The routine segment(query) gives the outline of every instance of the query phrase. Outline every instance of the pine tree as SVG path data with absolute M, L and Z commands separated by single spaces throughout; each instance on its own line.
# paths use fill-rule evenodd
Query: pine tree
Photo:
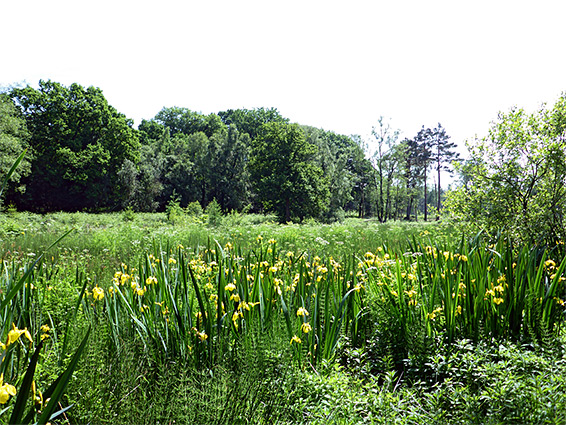
M 437 127 L 432 130 L 431 138 L 432 160 L 435 165 L 438 180 L 437 193 L 437 215 L 436 219 L 439 220 L 439 214 L 441 206 L 441 171 L 453 172 L 451 165 L 454 161 L 459 161 L 459 153 L 453 150 L 457 147 L 456 143 L 448 141 L 451 137 L 447 135 L 445 128 L 439 123 Z

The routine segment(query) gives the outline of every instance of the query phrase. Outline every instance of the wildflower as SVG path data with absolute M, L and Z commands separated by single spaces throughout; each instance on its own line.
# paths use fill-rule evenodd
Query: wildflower
M 294 342 L 298 344 L 300 344 L 302 342 L 300 338 L 298 336 L 294 335 L 291 340 L 290 343 L 291 346 L 293 343 Z
M 273 265 L 275 266 L 271 266 L 269 269 L 269 272 L 274 273 L 276 273 L 278 270 L 277 266 Z
M 202 332 L 198 332 L 197 330 L 197 335 L 201 341 L 205 341 L 208 337 L 208 336 L 204 331 Z
M 276 240 L 272 238 L 273 239 L 269 239 L 268 243 L 271 244 L 276 244 Z
M 40 409 L 42 405 L 43 407 L 43 395 L 40 390 L 36 390 L 36 386 L 35 381 L 32 381 L 32 388 L 33 398 L 35 405 L 40 406 Z
M 42 332 L 46 333 L 50 332 L 50 328 L 47 324 L 43 324 L 45 325 L 42 325 L 40 329 L 41 329 Z
M 427 315 L 430 320 L 435 320 L 436 316 L 442 312 L 442 307 L 438 307 L 430 313 L 428 314 Z
M 468 260 L 467 256 L 463 255 L 460 255 L 460 260 L 464 262 L 467 262 Z
M 237 321 L 240 316 L 240 312 L 236 311 L 233 313 L 232 320 L 234 325 L 236 329 L 238 329 L 238 325 Z
M 312 329 L 311 325 L 307 322 L 304 322 L 301 326 L 301 328 L 302 332 L 306 334 L 307 333 L 311 331 Z
M 229 284 L 225 286 L 225 291 L 231 292 L 235 290 L 236 288 L 236 287 L 233 283 L 229 283 Z
M 174 258 L 170 258 L 169 257 L 168 264 L 176 264 L 176 260 Z
M 544 264 L 546 268 L 553 269 L 556 265 L 556 263 L 551 259 L 547 260 L 546 260 Z
M 230 300 L 232 300 L 237 303 L 241 302 L 240 301 L 240 297 L 238 293 L 231 295 Z
M 406 295 L 410 298 L 411 298 L 416 295 L 416 291 L 413 289 L 412 289 L 408 291 L 404 291 Z
M 93 298 L 98 301 L 101 301 L 104 297 L 104 290 L 97 285 L 93 290 L 92 292 L 93 294 Z
M 142 296 L 144 295 L 147 289 L 144 285 L 144 287 L 143 289 L 140 287 L 136 287 L 136 291 L 137 295 L 141 297 Z
M 456 309 L 456 315 L 457 315 L 461 314 L 462 310 L 462 309 L 461 305 L 458 305 Z
M 18 329 L 13 323 L 13 328 L 9 331 L 8 335 L 8 339 L 6 345 L 7 346 L 11 345 L 19 339 L 21 335 L 23 335 L 32 343 L 33 341 L 29 332 L 26 327 L 22 330 Z
M 256 241 L 261 243 L 263 239 L 264 238 L 260 235 L 258 235 L 256 239 Z
M 339 270 L 341 267 L 342 266 L 331 257 L 330 258 L 330 262 L 332 266 L 333 270 Z
M 146 285 L 158 284 L 157 279 L 157 278 L 153 276 L 149 276 L 146 280 Z
M 498 305 L 504 302 L 504 299 L 500 297 L 494 297 L 493 300 L 494 303 Z
M 3 374 L 4 373 L 0 374 L 0 404 L 5 404 L 9 401 L 10 397 L 11 396 L 15 396 L 16 394 L 16 388 L 12 385 L 7 383 L 3 383 Z
M 303 316 L 301 317 L 309 316 L 309 312 L 303 307 L 300 307 L 297 311 L 297 316 Z

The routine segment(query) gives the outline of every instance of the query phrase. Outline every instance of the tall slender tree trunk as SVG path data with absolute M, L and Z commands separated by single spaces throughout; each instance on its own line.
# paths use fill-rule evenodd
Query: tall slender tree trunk
M 438 178 L 437 195 L 437 213 L 436 220 L 438 221 L 440 218 L 441 198 L 441 194 L 440 191 L 441 187 L 440 180 L 440 172 L 441 174 L 440 167 L 440 162 L 439 160 L 437 170 L 438 174 Z
M 427 174 L 426 165 L 425 163 L 424 176 L 424 220 L 426 223 L 428 215 L 427 206 Z

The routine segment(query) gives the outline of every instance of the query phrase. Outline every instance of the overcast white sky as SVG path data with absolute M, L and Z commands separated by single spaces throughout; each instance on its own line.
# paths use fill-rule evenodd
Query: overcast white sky
M 566 88 L 566 1 L 503 1 L 497 0 L 465 2 L 456 0 L 324 1 L 305 0 L 151 1 L 4 0 L 0 4 L 0 87 L 23 81 L 35 87 L 40 79 L 100 87 L 111 105 L 139 124 L 142 119 L 151 119 L 162 107 L 179 106 L 206 113 L 235 108 L 274 107 L 291 120 L 344 134 L 368 135 L 380 115 L 391 117 L 391 124 L 410 138 L 423 126 L 434 127 L 440 122 L 457 144 L 477 134 L 482 137 L 498 113 L 516 105 L 532 111 L 545 101 L 551 106 Z

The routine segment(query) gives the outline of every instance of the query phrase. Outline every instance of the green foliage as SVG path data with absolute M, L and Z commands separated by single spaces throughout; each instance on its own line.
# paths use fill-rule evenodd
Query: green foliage
M 134 221 L 136 216 L 134 210 L 130 207 L 128 207 L 122 212 L 123 220 L 129 222 Z
M 178 199 L 172 197 L 166 206 L 166 210 L 167 220 L 174 225 L 183 222 L 185 215 L 185 210 L 181 207 Z
M 564 219 L 566 207 L 565 185 L 566 175 L 566 96 L 562 95 L 552 109 L 543 108 L 534 114 L 527 114 L 523 109 L 514 109 L 505 114 L 501 113 L 485 138 L 475 140 L 469 144 L 471 158 L 461 170 L 465 175 L 465 185 L 450 193 L 449 205 L 451 213 L 457 220 L 472 223 L 478 229 L 483 229 L 493 236 L 502 231 L 519 241 L 553 246 L 566 236 Z
M 209 138 L 216 132 L 220 130 L 223 125 L 219 117 L 215 114 L 211 114 L 207 116 L 200 113 L 191 111 L 186 108 L 172 107 L 170 108 L 164 108 L 155 116 L 155 122 L 169 129 L 171 136 L 180 133 L 187 135 L 203 132 Z
M 12 166 L 21 153 L 28 148 L 28 144 L 29 134 L 27 130 L 25 121 L 17 108 L 6 94 L 0 94 L 0 174 L 7 175 Z M 9 179 L 10 184 L 16 189 L 21 192 L 25 190 L 25 186 L 19 185 L 22 178 L 29 175 L 31 167 L 28 152 L 28 156 L 22 159 L 18 167 L 12 170 Z
M 331 259 L 329 263 L 323 263 L 319 257 L 308 259 L 288 254 L 283 257 L 276 252 L 276 241 L 270 240 L 266 245 L 259 236 L 255 253 L 242 258 L 235 255 L 242 250 L 229 244 L 201 251 L 194 257 L 187 257 L 182 246 L 168 258 L 162 250 L 148 254 L 137 270 L 128 273 L 128 266 L 123 264 L 114 277 L 106 302 L 106 308 L 116 350 L 120 352 L 126 334 L 139 334 L 144 347 L 157 363 L 181 358 L 196 369 L 210 368 L 220 359 L 232 354 L 235 344 L 251 335 L 257 338 L 270 338 L 271 333 L 285 322 L 286 330 L 283 346 L 292 348 L 293 358 L 300 365 L 309 364 L 315 367 L 323 361 L 332 361 L 342 334 L 349 334 L 355 341 L 364 306 L 362 288 L 354 279 L 350 288 L 351 262 L 341 265 Z
M 210 423 L 418 423 L 564 423 L 566 412 L 561 403 L 566 394 L 563 314 L 564 285 L 560 251 L 510 245 L 504 237 L 495 246 L 457 236 L 448 223 L 386 223 L 348 218 L 341 224 L 277 225 L 271 217 L 229 213 L 230 225 L 211 227 L 185 220 L 183 225 L 169 223 L 165 214 L 136 213 L 135 221 L 124 221 L 122 213 L 96 215 L 80 213 L 33 214 L 16 212 L 12 217 L 0 216 L 0 228 L 18 227 L 19 233 L 0 232 L 0 243 L 5 261 L 4 276 L 21 276 L 34 253 L 42 251 L 63 228 L 77 227 L 34 267 L 16 298 L 17 328 L 27 327 L 36 345 L 40 339 L 39 325 L 49 323 L 52 330 L 36 366 L 36 388 L 44 392 L 68 363 L 69 358 L 91 325 L 92 331 L 60 404 L 69 423 L 205 422 Z M 32 356 L 34 352 L 18 342 L 10 347 L 13 360 L 16 354 Z M 17 367 L 19 377 L 29 362 L 0 362 L 0 367 Z M 4 383 L 22 382 L 5 374 Z
M 203 210 L 201 204 L 197 201 L 193 201 L 187 205 L 186 210 L 187 215 L 194 217 L 199 217 L 203 214 Z
M 324 176 L 321 168 L 312 160 L 317 151 L 316 146 L 307 142 L 303 130 L 297 125 L 291 124 L 269 123 L 262 127 L 261 134 L 254 141 L 249 165 L 250 171 L 258 196 L 266 211 L 272 211 L 277 214 L 281 222 L 300 221 L 307 217 L 317 217 L 326 209 L 329 196 L 328 181 Z
M 284 124 L 290 121 L 286 118 L 282 117 L 276 108 L 256 108 L 251 110 L 245 109 L 229 110 L 217 113 L 218 115 L 227 126 L 235 126 L 239 132 L 244 133 L 249 135 L 252 140 L 258 137 L 261 132 L 261 128 L 264 124 L 271 123 L 279 123 Z
M 207 206 L 205 212 L 207 215 L 207 221 L 209 225 L 214 226 L 221 224 L 223 215 L 220 205 L 214 198 Z
M 62 326 L 60 322 L 54 322 L 51 316 L 44 310 L 50 289 L 47 283 L 53 277 L 53 265 L 45 264 L 43 258 L 45 253 L 27 262 L 21 260 L 1 261 L 4 272 L 1 279 L 0 316 L 2 342 L 0 361 L 0 404 L 8 404 L 0 413 L 2 422 L 10 413 L 8 423 L 37 423 L 44 424 L 69 410 L 71 406 L 63 407 L 62 397 L 87 343 L 90 331 L 83 337 L 75 353 L 67 364 L 58 368 L 52 378 L 43 376 L 42 370 L 50 356 L 62 358 L 67 356 L 65 344 L 62 349 L 56 344 L 57 335 L 61 335 Z M 67 317 L 67 324 L 74 324 L 74 317 L 69 321 Z M 47 249 L 50 249 L 60 241 L 61 237 Z M 50 343 L 52 335 L 56 342 Z
M 19 107 L 26 121 L 30 137 L 29 142 L 34 154 L 32 162 L 32 174 L 26 181 L 27 186 L 26 197 L 17 197 L 18 203 L 31 210 L 73 210 L 107 208 L 121 204 L 121 194 L 118 190 L 117 174 L 125 160 L 136 161 L 138 154 L 139 143 L 137 132 L 131 128 L 132 122 L 108 104 L 100 89 L 92 87 L 86 89 L 76 83 L 68 87 L 49 81 L 40 81 L 38 90 L 30 87 L 12 89 L 8 94 Z

